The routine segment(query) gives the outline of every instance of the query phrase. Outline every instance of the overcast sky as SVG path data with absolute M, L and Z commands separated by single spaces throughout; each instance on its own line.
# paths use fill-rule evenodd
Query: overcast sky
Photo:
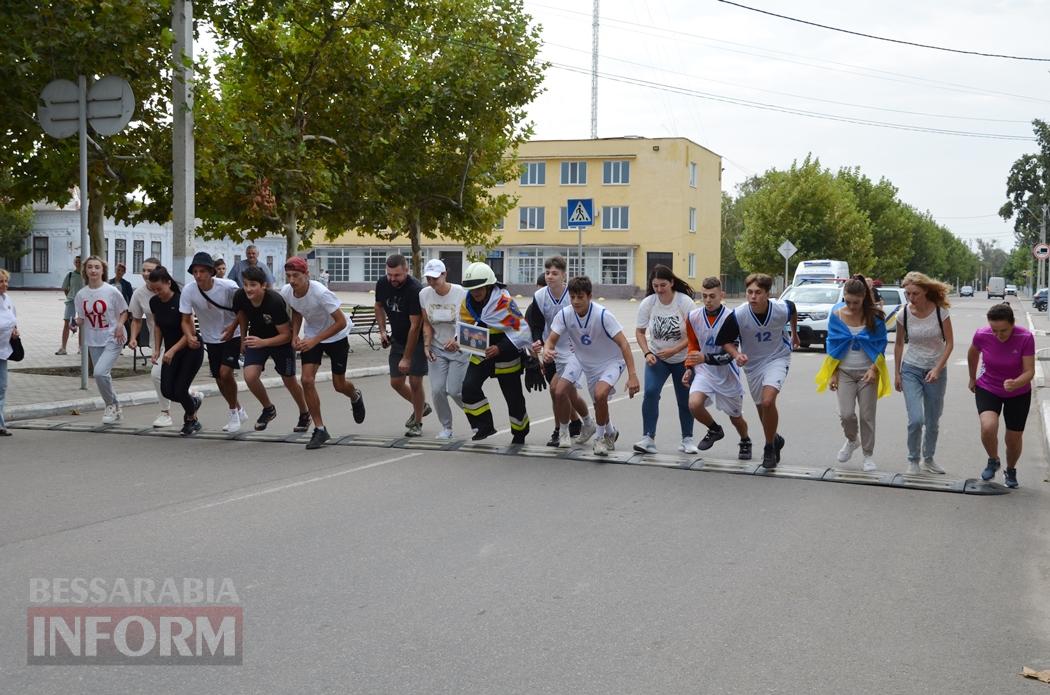
M 687 137 L 723 156 L 723 189 L 730 192 L 749 175 L 784 167 L 812 152 L 825 167 L 857 166 L 874 181 L 885 176 L 897 186 L 902 200 L 932 215 L 962 239 L 994 239 L 1006 250 L 1013 246 L 1012 225 L 995 216 L 1005 199 L 1005 182 L 1010 166 L 1022 154 L 1036 151 L 1035 141 L 1015 141 L 907 131 L 770 111 L 616 81 L 622 78 L 637 79 L 688 91 L 847 118 L 954 131 L 1032 137 L 1031 119 L 1050 119 L 1050 62 L 1028 62 L 955 54 L 867 39 L 774 18 L 712 0 L 601 0 L 600 63 L 598 137 L 629 135 Z M 742 4 L 819 23 L 902 40 L 973 51 L 1050 58 L 1050 2 L 858 0 L 833 4 L 811 0 L 741 0 Z M 543 28 L 543 58 L 553 63 L 545 79 L 546 91 L 529 110 L 538 139 L 590 137 L 590 65 L 592 0 L 525 0 L 526 9 Z

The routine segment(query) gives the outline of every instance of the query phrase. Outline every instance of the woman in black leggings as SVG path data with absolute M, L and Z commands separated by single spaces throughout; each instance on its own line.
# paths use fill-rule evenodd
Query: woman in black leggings
M 201 426 L 197 418 L 197 412 L 201 403 L 200 398 L 191 395 L 189 389 L 202 364 L 204 352 L 202 345 L 195 349 L 190 348 L 182 329 L 182 315 L 179 310 L 180 288 L 163 266 L 158 266 L 149 273 L 148 279 L 150 290 L 155 293 L 150 302 L 157 334 L 153 338 L 153 362 L 160 353 L 161 339 L 165 348 L 163 354 L 161 372 L 161 390 L 164 397 L 181 404 L 184 410 L 184 421 L 181 434 L 187 436 L 200 431 Z

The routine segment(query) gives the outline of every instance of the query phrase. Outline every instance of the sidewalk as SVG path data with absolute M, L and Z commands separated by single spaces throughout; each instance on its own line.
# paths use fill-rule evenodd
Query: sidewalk
M 77 352 L 77 336 L 71 336 L 68 346 L 69 355 L 59 356 L 54 355 L 60 344 L 64 295 L 58 291 L 11 290 L 7 294 L 16 307 L 20 332 L 27 356 L 21 363 L 8 362 L 9 378 L 4 415 L 9 421 L 76 412 L 82 413 L 103 409 L 104 405 L 93 382 L 89 378 L 86 391 L 80 388 L 80 356 Z M 157 400 L 149 370 L 150 365 L 143 366 L 140 358 L 136 374 L 114 378 L 114 386 L 122 404 L 137 405 L 152 403 Z M 371 349 L 363 339 L 351 335 L 350 379 L 387 374 L 387 351 Z M 634 343 L 634 323 L 637 311 L 637 301 L 616 299 L 604 303 L 620 321 L 630 342 Z M 205 363 L 194 382 L 195 388 L 208 395 L 216 395 L 217 389 Z M 347 304 L 374 304 L 374 294 L 367 292 L 335 292 Z M 132 373 L 131 349 L 125 349 L 115 366 L 115 374 Z M 21 370 L 68 367 L 70 376 L 57 376 L 29 373 Z M 276 376 L 263 381 L 269 387 L 281 384 Z M 330 372 L 324 370 L 318 374 L 318 381 L 330 380 Z M 518 297 L 523 312 L 532 297 Z M 246 388 L 242 380 L 238 382 L 242 391 Z

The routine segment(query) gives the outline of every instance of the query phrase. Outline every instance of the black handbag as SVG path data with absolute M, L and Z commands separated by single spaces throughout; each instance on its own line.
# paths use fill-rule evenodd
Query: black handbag
M 12 350 L 11 354 L 8 358 L 10 361 L 19 362 L 23 360 L 25 356 L 25 351 L 21 339 L 17 337 L 12 337 L 10 342 Z

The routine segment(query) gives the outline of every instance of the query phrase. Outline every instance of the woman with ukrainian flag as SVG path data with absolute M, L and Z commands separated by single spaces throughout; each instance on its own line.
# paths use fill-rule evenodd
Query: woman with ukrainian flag
M 846 440 L 838 454 L 838 462 L 846 463 L 857 448 L 862 448 L 864 471 L 873 471 L 877 469 L 873 458 L 875 438 L 876 404 L 878 399 L 891 393 L 890 377 L 884 354 L 887 344 L 887 333 L 884 313 L 876 307 L 863 275 L 855 275 L 844 284 L 843 302 L 834 307 L 829 316 L 826 346 L 827 357 L 816 377 L 818 392 L 823 392 L 828 387 L 837 393 L 840 418 Z

